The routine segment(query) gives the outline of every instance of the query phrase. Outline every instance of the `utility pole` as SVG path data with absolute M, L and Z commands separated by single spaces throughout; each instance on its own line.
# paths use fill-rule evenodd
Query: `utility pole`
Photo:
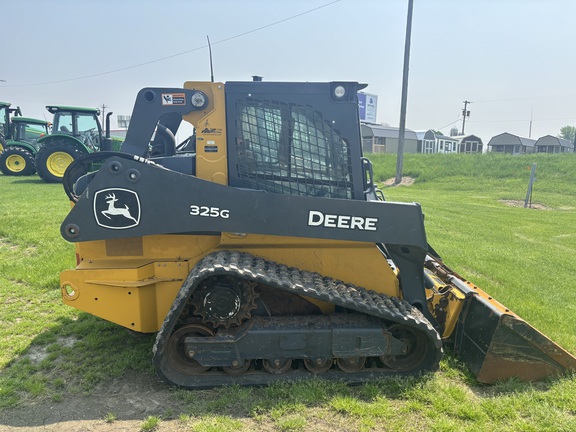
M 529 125 L 529 132 L 528 137 L 531 138 L 531 134 L 533 118 L 533 105 L 531 108 L 531 115 Z
M 466 118 L 470 116 L 470 111 L 467 110 L 467 105 L 473 102 L 465 100 L 464 102 L 463 100 L 464 106 L 462 113 L 463 116 L 462 133 L 460 134 L 464 135 L 465 133 L 465 124 Z
M 398 145 L 395 184 L 400 184 L 402 180 L 403 166 L 403 156 L 405 136 L 406 111 L 407 107 L 408 74 L 409 70 L 410 45 L 411 39 L 412 16 L 413 6 L 413 0 L 408 0 L 408 7 L 406 31 L 404 58 L 403 76 L 401 102 L 401 107 Z
M 105 109 L 109 107 L 104 104 L 102 104 L 101 109 L 101 126 L 104 130 Z

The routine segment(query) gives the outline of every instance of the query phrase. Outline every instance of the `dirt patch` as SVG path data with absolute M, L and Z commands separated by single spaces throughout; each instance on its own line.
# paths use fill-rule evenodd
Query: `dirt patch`
M 5 248 L 10 251 L 14 252 L 22 250 L 22 246 L 19 245 L 10 241 L 8 238 L 4 237 L 0 237 L 0 248 Z M 30 246 L 30 245 L 23 249 L 23 253 L 28 256 L 32 255 L 36 252 L 37 248 L 34 246 Z
M 41 363 L 45 359 L 49 356 L 48 348 L 45 346 L 38 347 L 36 346 L 31 346 L 27 354 L 28 357 L 32 363 L 37 364 Z M 77 339 L 73 337 L 68 337 L 66 338 L 59 338 L 57 342 L 60 346 L 64 347 L 69 348 L 73 347 Z
M 402 177 L 401 182 L 398 184 L 395 183 L 395 178 L 391 178 L 385 181 L 384 184 L 386 186 L 410 186 L 415 183 L 415 179 L 411 177 L 407 176 L 406 177 Z
M 184 430 L 184 425 L 175 417 L 186 410 L 185 404 L 176 396 L 174 388 L 147 374 L 127 373 L 122 377 L 100 386 L 87 395 L 64 396 L 63 400 L 58 402 L 50 401 L 23 403 L 17 407 L 0 411 L 0 432 L 11 431 L 25 432 L 48 431 L 70 432 L 75 431 L 138 431 L 145 420 L 152 415 L 163 419 L 155 431 L 171 431 Z
M 506 205 L 516 207 L 524 207 L 525 202 L 521 200 L 503 200 L 503 199 L 499 201 Z M 550 208 L 538 203 L 530 203 L 528 208 L 540 210 L 550 210 Z

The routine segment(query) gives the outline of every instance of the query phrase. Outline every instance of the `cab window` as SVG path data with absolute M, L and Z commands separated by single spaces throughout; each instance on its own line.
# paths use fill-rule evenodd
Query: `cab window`
M 236 139 L 238 159 L 238 174 L 243 184 L 250 187 L 276 193 L 319 196 L 337 198 L 351 198 L 353 190 L 351 179 L 351 169 L 348 145 L 334 129 L 331 124 L 323 119 L 320 113 L 309 107 L 289 105 L 270 101 L 247 101 L 238 107 L 238 135 Z

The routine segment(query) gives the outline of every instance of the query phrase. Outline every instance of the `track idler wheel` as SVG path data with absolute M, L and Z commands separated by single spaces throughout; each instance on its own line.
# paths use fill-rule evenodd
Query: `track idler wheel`
M 335 360 L 331 359 L 325 359 L 321 358 L 311 359 L 306 358 L 308 359 L 304 359 L 304 364 L 306 368 L 311 372 L 315 374 L 320 374 L 328 371 L 332 366 Z
M 263 366 L 265 370 L 272 374 L 282 374 L 286 372 L 291 369 L 292 363 L 292 359 L 276 359 L 272 360 L 264 359 L 263 362 Z
M 186 337 L 191 337 L 214 336 L 213 332 L 208 328 L 202 325 L 196 324 L 189 324 L 177 329 L 170 337 L 166 349 L 166 354 L 168 361 L 173 368 L 182 373 L 188 375 L 197 375 L 210 369 L 210 367 L 203 366 L 193 359 L 194 352 L 186 352 L 184 341 Z
M 351 357 L 349 358 L 338 358 L 337 363 L 338 367 L 343 371 L 348 373 L 352 373 L 357 372 L 363 369 L 366 362 L 366 357 Z
M 428 347 L 428 340 L 423 336 L 410 327 L 402 325 L 394 325 L 389 330 L 394 338 L 398 339 L 406 344 L 406 353 L 401 355 L 384 355 L 379 358 L 384 364 L 384 365 L 395 371 L 409 371 L 418 368 L 418 365 L 426 359 Z
M 222 368 L 223 371 L 230 375 L 240 375 L 246 372 L 250 367 L 250 361 L 248 360 L 243 361 L 245 362 L 236 361 L 235 360 L 231 366 L 223 367 Z

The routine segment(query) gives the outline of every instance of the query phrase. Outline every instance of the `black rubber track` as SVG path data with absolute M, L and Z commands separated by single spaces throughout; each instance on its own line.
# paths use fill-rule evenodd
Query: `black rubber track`
M 310 379 L 315 376 L 303 367 L 293 369 L 280 375 L 273 375 L 267 372 L 253 367 L 243 375 L 233 376 L 215 368 L 197 375 L 186 375 L 172 369 L 165 356 L 165 349 L 169 337 L 177 326 L 179 317 L 194 289 L 207 278 L 223 275 L 229 275 L 258 283 L 269 287 L 328 302 L 355 311 L 380 318 L 391 325 L 396 323 L 411 327 L 426 339 L 428 347 L 426 356 L 414 370 L 398 372 L 384 367 L 369 366 L 359 372 L 349 373 L 333 368 L 319 376 L 325 379 L 340 380 L 357 384 L 392 375 L 417 375 L 437 370 L 443 354 L 441 338 L 437 332 L 421 312 L 405 301 L 329 278 L 316 273 L 305 271 L 279 264 L 245 253 L 230 251 L 220 251 L 207 256 L 198 263 L 189 274 L 166 317 L 155 342 L 153 361 L 159 376 L 164 380 L 177 386 L 189 388 L 208 388 L 226 385 L 265 385 L 279 381 Z

